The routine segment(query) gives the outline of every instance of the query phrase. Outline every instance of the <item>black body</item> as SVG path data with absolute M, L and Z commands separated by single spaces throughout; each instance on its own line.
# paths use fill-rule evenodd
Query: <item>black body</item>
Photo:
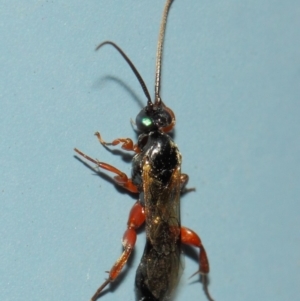
M 148 133 L 140 134 L 138 144 L 142 152 L 135 155 L 133 159 L 132 172 L 132 179 L 134 184 L 138 186 L 140 193 L 140 201 L 145 208 L 146 220 L 146 230 L 147 240 L 143 256 L 136 274 L 136 288 L 138 301 L 161 301 L 169 299 L 180 278 L 181 267 L 180 258 L 181 251 L 180 230 L 180 208 L 179 204 L 180 190 L 180 177 L 181 155 L 176 145 L 170 137 L 159 130 L 155 130 Z

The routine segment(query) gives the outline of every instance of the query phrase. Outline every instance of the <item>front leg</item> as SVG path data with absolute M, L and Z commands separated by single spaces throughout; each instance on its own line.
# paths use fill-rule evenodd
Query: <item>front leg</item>
M 114 146 L 120 144 L 118 143 L 122 143 L 121 148 L 127 151 L 133 151 L 136 153 L 140 153 L 141 151 L 137 145 L 138 144 L 134 144 L 132 140 L 129 138 L 118 138 L 114 140 L 111 142 L 105 142 L 102 138 L 99 132 L 96 132 L 95 135 L 103 146 L 112 145 Z

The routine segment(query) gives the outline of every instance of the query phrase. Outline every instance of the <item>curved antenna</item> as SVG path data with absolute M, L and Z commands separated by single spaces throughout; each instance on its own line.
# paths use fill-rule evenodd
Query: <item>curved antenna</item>
M 155 88 L 155 104 L 157 105 L 161 105 L 160 91 L 161 73 L 162 56 L 163 52 L 163 46 L 167 19 L 170 7 L 173 1 L 174 0 L 167 0 L 166 4 L 165 5 L 161 23 L 158 42 L 157 48 L 156 63 L 156 67 Z
M 134 65 L 128 57 L 123 51 L 120 47 L 113 42 L 109 41 L 105 41 L 98 45 L 95 50 L 97 50 L 96 51 L 103 46 L 108 44 L 114 47 L 122 56 L 128 64 L 134 73 L 140 84 L 147 99 L 147 105 L 150 107 L 154 106 L 153 105 L 151 98 L 145 83 L 141 76 Z

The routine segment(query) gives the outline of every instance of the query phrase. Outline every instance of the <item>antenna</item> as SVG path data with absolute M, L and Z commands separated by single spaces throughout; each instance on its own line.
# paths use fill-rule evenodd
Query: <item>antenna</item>
M 139 82 L 148 101 L 148 106 L 151 107 L 152 107 L 153 103 L 152 104 L 151 98 L 145 83 L 141 76 L 134 65 L 128 57 L 120 47 L 113 42 L 109 41 L 105 41 L 98 45 L 95 50 L 97 51 L 100 48 L 105 45 L 110 45 L 114 47 L 122 56 L 128 64 L 134 73 Z
M 173 1 L 174 0 L 168 0 L 165 5 L 162 18 L 160 27 L 158 43 L 157 47 L 156 64 L 155 88 L 155 104 L 160 106 L 162 102 L 160 96 L 161 76 L 161 69 L 163 50 L 163 46 L 167 19 L 170 7 Z

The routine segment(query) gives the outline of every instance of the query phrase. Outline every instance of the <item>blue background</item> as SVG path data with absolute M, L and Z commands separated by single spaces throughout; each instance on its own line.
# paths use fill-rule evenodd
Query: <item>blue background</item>
M 108 142 L 117 137 L 137 138 L 129 122 L 135 117 L 146 100 L 136 79 L 117 51 L 108 46 L 95 53 L 95 45 L 108 38 L 120 45 L 137 66 L 152 94 L 154 83 L 155 55 L 159 25 L 164 4 L 164 0 L 66 1 L 9 0 L 0 3 L 0 66 L 1 81 L 0 138 L 0 206 L 0 301 L 89 300 L 122 250 L 120 242 L 134 198 L 97 175 L 74 157 L 73 146 L 94 157 L 114 165 L 130 175 L 130 163 L 118 153 L 114 155 L 104 149 L 92 134 L 98 130 Z M 182 198 L 182 224 L 198 231 L 205 245 L 211 262 L 210 291 L 216 301 L 297 300 L 300 294 L 300 182 L 300 103 L 300 74 L 299 1 L 234 0 L 222 1 L 176 0 L 171 9 L 168 25 L 163 68 L 162 97 L 177 115 L 175 139 L 183 155 L 182 170 L 190 175 L 189 187 L 196 187 L 197 191 Z M 103 296 L 103 300 L 134 300 L 134 284 L 135 270 L 142 254 L 145 239 L 143 231 L 139 236 L 135 253 L 121 282 Z M 197 268 L 197 263 L 188 257 L 175 300 L 207 300 L 196 278 L 187 279 Z

